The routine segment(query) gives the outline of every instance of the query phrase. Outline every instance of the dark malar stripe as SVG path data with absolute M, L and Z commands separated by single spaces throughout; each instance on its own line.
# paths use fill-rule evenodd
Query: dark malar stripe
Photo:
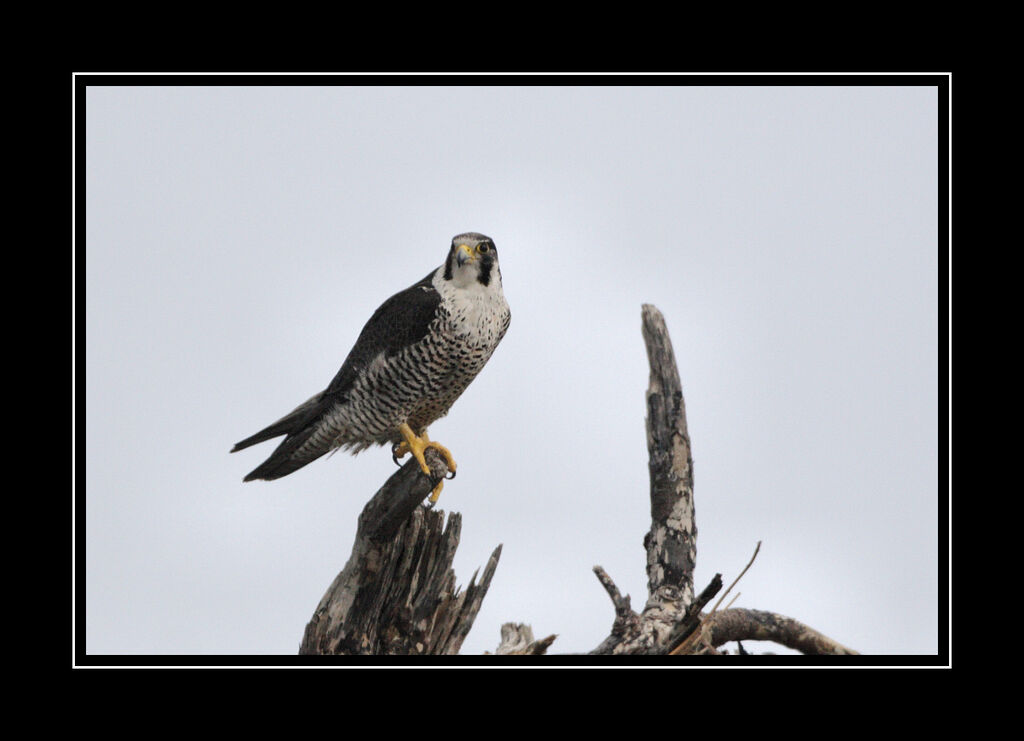
M 480 272 L 478 280 L 482 285 L 487 286 L 489 285 L 491 277 L 491 273 L 494 263 L 489 259 L 485 259 L 481 261 L 480 268 Z
M 452 248 L 449 252 L 445 262 L 444 275 L 444 279 L 450 281 L 453 276 L 453 265 L 455 252 L 454 243 Z

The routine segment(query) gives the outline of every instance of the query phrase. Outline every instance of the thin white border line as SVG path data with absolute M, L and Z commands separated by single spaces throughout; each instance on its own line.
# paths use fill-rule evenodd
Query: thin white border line
M 187 71 L 183 72 L 165 71 L 122 71 L 72 72 L 73 76 L 87 75 L 94 76 L 411 76 L 582 76 L 802 76 L 931 76 L 944 75 L 951 78 L 953 73 L 946 71 L 922 71 L 904 72 L 896 71 L 850 72 L 806 72 L 798 71 L 766 72 L 736 72 L 638 71 L 351 71 L 290 71 L 286 72 L 264 71 L 255 72 L 243 71 Z
M 952 513 L 952 488 L 953 454 L 952 429 L 953 424 L 952 403 L 952 353 L 953 337 L 952 308 L 953 301 L 952 290 L 953 275 L 952 266 L 953 237 L 952 178 L 952 91 L 953 83 L 950 79 L 947 91 L 947 218 L 947 243 L 948 247 L 947 258 L 948 291 L 947 318 L 948 405 L 947 409 L 948 419 L 947 433 L 948 437 L 948 469 L 949 483 L 947 506 L 947 560 L 948 627 L 947 632 L 948 660 L 951 667 L 953 660 L 952 634 L 953 630 L 952 592 L 953 588 L 952 543 L 953 520 Z
M 76 289 L 75 282 L 77 273 L 75 232 L 76 216 L 76 106 L 75 81 L 72 80 L 71 144 L 72 152 L 72 161 L 71 203 L 72 215 L 71 228 L 72 264 L 71 287 L 71 340 L 72 370 L 71 389 L 72 403 L 71 454 L 72 464 L 71 487 L 73 514 L 71 525 L 71 538 L 72 542 L 71 557 L 71 599 L 72 613 L 71 638 L 72 666 L 75 662 L 77 629 L 76 616 L 76 534 L 77 510 L 75 481 L 76 463 L 76 395 L 75 391 L 76 381 L 76 335 L 75 331 L 76 303 Z
M 438 669 L 458 670 L 463 669 L 513 670 L 518 669 L 643 669 L 666 670 L 717 670 L 725 668 L 738 670 L 751 669 L 826 669 L 841 670 L 870 669 L 930 669 L 941 670 L 948 667 L 941 665 L 922 664 L 916 665 L 894 665 L 880 664 L 851 665 L 818 663 L 810 664 L 761 664 L 723 665 L 705 664 L 610 664 L 590 665 L 586 663 L 576 664 L 438 664 L 431 663 L 419 664 L 321 664 L 294 664 L 180 664 L 131 664 L 77 665 L 72 668 L 85 669 L 319 669 L 325 670 L 366 669 L 419 669 L 423 670 Z

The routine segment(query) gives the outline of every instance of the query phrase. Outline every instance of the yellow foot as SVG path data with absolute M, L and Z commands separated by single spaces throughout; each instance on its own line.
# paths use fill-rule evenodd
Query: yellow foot
M 425 432 L 418 438 L 408 424 L 402 423 L 399 428 L 405 440 L 392 448 L 393 456 L 396 460 L 411 452 L 420 465 L 422 471 L 429 476 L 431 472 L 424 458 L 424 451 L 428 448 L 435 448 L 444 458 L 452 478 L 455 474 L 456 465 L 451 453 L 447 448 L 436 442 L 430 441 Z M 432 506 L 437 500 L 443 487 L 443 482 L 439 482 L 429 498 Z

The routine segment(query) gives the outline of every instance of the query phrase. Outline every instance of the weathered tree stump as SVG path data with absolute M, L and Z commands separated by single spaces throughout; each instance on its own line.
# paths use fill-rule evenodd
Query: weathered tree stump
M 445 525 L 444 512 L 426 509 L 421 503 L 448 471 L 443 458 L 433 449 L 426 450 L 426 460 L 434 476 L 423 474 L 415 460 L 410 460 L 393 475 L 362 510 L 350 559 L 322 598 L 304 632 L 299 654 L 360 655 L 407 655 L 456 654 L 471 627 L 495 571 L 501 550 L 500 544 L 493 552 L 477 585 L 476 572 L 464 592 L 457 589 L 452 564 L 461 532 L 461 515 L 452 512 Z

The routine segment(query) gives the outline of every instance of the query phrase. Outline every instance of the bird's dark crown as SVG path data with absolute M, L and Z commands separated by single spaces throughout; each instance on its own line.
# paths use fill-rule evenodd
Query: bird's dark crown
M 452 240 L 452 249 L 456 248 L 460 244 L 465 244 L 470 247 L 474 247 L 482 243 L 487 243 L 492 247 L 494 246 L 491 238 L 483 234 L 475 232 L 467 232 L 455 236 Z

